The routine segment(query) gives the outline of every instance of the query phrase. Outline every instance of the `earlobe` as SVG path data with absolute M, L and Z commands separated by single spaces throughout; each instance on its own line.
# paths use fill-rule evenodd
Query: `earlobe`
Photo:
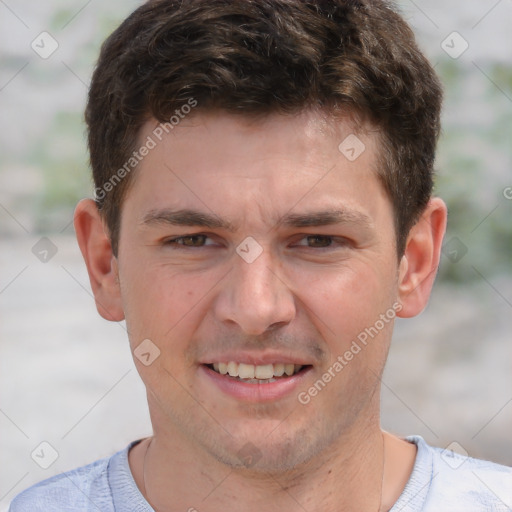
M 398 288 L 400 301 L 403 307 L 398 316 L 403 317 L 412 317 L 419 314 L 427 305 L 439 264 L 442 243 L 446 227 L 447 215 L 447 209 L 445 203 L 440 198 L 432 198 L 418 221 L 410 231 L 407 242 L 405 252 L 400 263 Z
M 85 261 L 98 312 L 104 318 L 111 321 L 120 321 L 124 319 L 119 283 L 117 261 L 113 254 L 110 240 L 105 231 L 104 224 L 95 202 L 90 199 L 83 199 L 77 205 L 74 217 L 74 225 L 79 246 Z

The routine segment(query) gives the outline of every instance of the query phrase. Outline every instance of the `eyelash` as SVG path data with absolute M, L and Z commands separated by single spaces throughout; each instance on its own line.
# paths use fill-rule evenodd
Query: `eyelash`
M 163 245 L 168 246 L 173 246 L 176 248 L 183 249 L 204 248 L 214 244 L 196 246 L 192 245 L 184 245 L 182 242 L 186 239 L 194 239 L 201 238 L 204 240 L 211 238 L 206 235 L 200 234 L 196 234 L 192 235 L 185 235 L 172 239 L 164 240 Z M 309 234 L 304 236 L 299 240 L 301 241 L 305 239 L 327 239 L 331 242 L 326 246 L 317 247 L 303 246 L 311 249 L 332 249 L 334 244 L 336 243 L 340 246 L 346 246 L 350 242 L 342 237 L 336 237 L 328 235 L 321 235 Z
M 189 248 L 200 247 L 198 248 L 204 247 L 204 245 L 200 246 L 189 246 L 178 243 L 178 241 L 182 241 L 186 239 L 192 239 L 201 237 L 206 239 L 207 238 L 211 238 L 206 235 L 199 234 L 196 234 L 192 235 L 186 235 L 182 236 L 172 239 L 165 240 L 163 243 L 165 245 L 172 245 L 179 246 L 187 248 Z

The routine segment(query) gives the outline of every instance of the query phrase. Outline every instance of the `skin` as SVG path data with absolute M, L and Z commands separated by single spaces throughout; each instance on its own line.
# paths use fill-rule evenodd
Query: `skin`
M 446 224 L 446 205 L 434 197 L 409 235 L 404 256 L 397 258 L 392 206 L 375 173 L 379 135 L 367 125 L 356 128 L 350 118 L 334 121 L 317 111 L 306 111 L 294 116 L 273 115 L 257 121 L 220 112 L 200 112 L 183 120 L 139 165 L 123 204 L 118 257 L 113 256 L 107 229 L 92 200 L 82 200 L 76 209 L 75 226 L 100 315 L 111 321 L 126 319 L 132 351 L 146 338 L 157 346 L 161 354 L 149 367 L 133 358 L 146 388 L 154 435 L 133 447 L 128 458 L 137 485 L 155 510 L 170 510 L 227 511 L 239 510 L 241 496 L 245 511 L 321 510 L 326 511 L 389 510 L 401 493 L 413 467 L 416 447 L 381 430 L 379 419 L 380 380 L 392 336 L 392 320 L 305 406 L 298 401 L 296 393 L 308 390 L 351 345 L 358 335 L 399 302 L 398 316 L 413 317 L 425 307 L 433 284 Z M 244 353 L 292 357 L 312 366 L 296 391 L 275 400 L 250 402 L 227 395 L 206 378 L 200 363 L 214 360 L 229 349 Z M 161 219 L 164 210 L 191 209 L 229 221 L 232 227 L 176 226 Z M 330 209 L 347 211 L 343 223 L 296 227 L 281 221 L 287 214 L 305 215 Z M 351 163 L 337 148 L 350 133 L 356 133 L 367 149 Z M 247 263 L 234 250 L 250 235 L 263 249 L 255 262 Z M 242 465 L 239 450 L 248 448 L 256 455 L 248 468 Z M 141 129 L 140 140 L 144 142 L 158 124 L 152 119 Z M 168 242 L 189 235 L 202 236 Z

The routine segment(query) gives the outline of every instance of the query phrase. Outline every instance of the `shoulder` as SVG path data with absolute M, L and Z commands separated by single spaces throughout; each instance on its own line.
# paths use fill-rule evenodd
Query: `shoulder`
M 19 494 L 10 505 L 9 512 L 55 512 L 64 510 L 71 511 L 79 511 L 100 510 L 104 512 L 114 511 L 111 493 L 109 487 L 108 470 L 109 464 L 112 459 L 126 450 L 126 449 L 112 456 L 94 462 L 90 464 L 52 477 L 34 485 Z
M 444 510 L 470 512 L 474 511 L 501 512 L 510 511 L 512 507 L 512 468 L 487 461 L 475 459 L 468 456 L 461 455 L 449 449 L 442 449 L 429 446 L 422 438 L 415 436 L 408 439 L 418 445 L 418 458 L 424 467 L 424 476 L 429 476 L 428 492 L 425 497 L 424 510 L 438 512 Z

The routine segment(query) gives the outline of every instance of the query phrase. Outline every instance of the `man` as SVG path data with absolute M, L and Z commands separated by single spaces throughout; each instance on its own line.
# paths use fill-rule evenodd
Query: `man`
M 438 80 L 404 22 L 385 1 L 260 0 L 156 0 L 139 7 L 105 42 L 93 77 L 86 114 L 96 198 L 79 202 L 74 223 L 100 315 L 111 321 L 126 320 L 134 361 L 146 388 L 154 433 L 111 457 L 38 484 L 15 498 L 10 511 L 262 511 L 506 511 L 512 504 L 512 470 L 468 457 L 456 471 L 417 435 L 403 440 L 381 430 L 379 419 L 380 380 L 390 344 L 394 318 L 416 316 L 427 304 L 437 268 L 447 215 L 445 203 L 431 196 L 442 92 Z

